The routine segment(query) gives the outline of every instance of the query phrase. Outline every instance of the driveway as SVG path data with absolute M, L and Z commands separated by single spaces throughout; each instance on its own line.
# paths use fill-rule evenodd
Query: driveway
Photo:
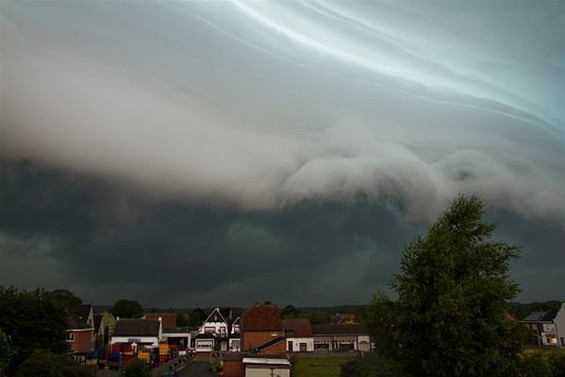
M 187 368 L 183 370 L 179 373 L 179 377 L 216 377 L 216 374 L 210 371 L 209 370 L 209 365 L 208 361 L 193 361 Z

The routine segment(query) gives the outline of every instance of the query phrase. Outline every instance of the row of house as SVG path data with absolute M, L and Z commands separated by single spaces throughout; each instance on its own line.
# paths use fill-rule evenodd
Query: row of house
M 272 304 L 256 304 L 244 312 L 241 317 L 232 318 L 231 311 L 227 309 L 215 308 L 201 325 L 193 343 L 195 352 L 211 352 L 215 351 L 230 352 L 238 352 L 250 350 L 262 351 L 275 347 L 280 351 L 289 352 L 370 351 L 370 337 L 359 324 L 311 325 L 308 319 L 281 319 L 279 307 Z
M 565 303 L 562 304 L 559 310 L 554 310 L 533 312 L 522 320 L 520 321 L 527 325 L 529 330 L 531 344 L 538 346 L 550 346 L 565 347 Z

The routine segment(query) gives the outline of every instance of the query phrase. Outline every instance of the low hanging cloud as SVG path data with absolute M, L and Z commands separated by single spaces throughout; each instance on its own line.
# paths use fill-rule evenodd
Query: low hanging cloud
M 266 277 L 257 271 L 274 265 L 279 297 L 299 300 L 300 296 L 285 293 L 285 274 L 295 270 L 296 284 L 323 297 L 324 273 L 347 260 L 356 279 L 333 289 L 337 293 L 365 283 L 358 300 L 386 282 L 405 242 L 434 218 L 460 193 L 480 193 L 493 213 L 503 214 L 501 236 L 527 244 L 524 264 L 538 267 L 532 255 L 555 255 L 565 224 L 565 118 L 563 8 L 556 2 L 442 2 L 404 3 L 366 2 L 349 3 L 153 2 L 5 2 L 0 3 L 0 155 L 4 185 L 13 190 L 1 203 L 6 214 L 0 232 L 4 260 L 21 267 L 23 258 L 42 258 L 54 282 L 83 277 L 93 286 L 99 279 L 80 268 L 80 260 L 96 261 L 118 256 L 125 265 L 134 250 L 143 250 L 126 274 L 106 276 L 104 281 L 116 281 L 111 289 L 135 291 L 143 272 L 160 277 L 151 264 L 153 250 L 167 250 L 166 257 L 187 258 L 160 278 L 159 288 L 198 262 L 212 269 L 219 259 L 225 280 L 212 282 L 195 270 L 186 299 L 199 299 L 204 286 L 235 298 L 238 289 L 260 286 Z M 536 237 L 521 239 L 509 224 L 550 229 L 547 245 Z M 299 266 L 315 264 L 319 283 L 308 282 Z M 329 217 L 309 234 L 288 225 L 297 221 L 305 229 L 320 216 Z M 359 267 L 368 265 L 380 271 L 376 280 Z M 240 263 L 243 255 L 255 259 L 257 264 Z M 532 276 L 525 266 L 521 276 Z M 376 229 L 358 231 L 377 223 Z M 241 270 L 250 275 L 241 281 Z
M 7 157 L 34 158 L 50 164 L 131 180 L 154 193 L 161 192 L 198 201 L 222 202 L 245 209 L 270 209 L 312 198 L 341 200 L 364 194 L 378 202 L 391 199 L 402 203 L 409 217 L 428 219 L 436 215 L 458 192 L 480 192 L 491 205 L 512 209 L 524 215 L 561 217 L 565 211 L 562 167 L 563 121 L 542 98 L 533 98 L 529 92 L 515 92 L 489 75 L 489 69 L 470 71 L 471 62 L 435 56 L 449 41 L 453 54 L 463 51 L 447 33 L 452 24 L 430 28 L 437 35 L 436 45 L 418 46 L 419 36 L 368 21 L 356 6 L 342 11 L 320 4 L 297 5 L 236 3 L 219 5 L 175 3 L 171 5 L 82 4 L 63 9 L 63 4 L 29 5 L 10 3 L 2 6 L 2 154 Z M 204 48 L 219 55 L 209 73 L 201 71 L 204 58 L 197 55 Z M 264 80 L 247 80 L 246 64 L 253 64 L 255 58 L 258 62 L 256 69 L 272 76 Z M 411 13 L 377 4 L 372 11 L 406 19 Z M 276 107 L 278 97 L 286 97 L 279 106 L 300 101 L 307 102 L 301 108 L 263 109 L 267 102 Z M 489 47 L 474 39 L 473 49 L 488 58 Z M 285 85 L 277 80 L 295 75 L 305 82 Z M 144 17 L 153 27 L 143 27 L 125 11 Z M 467 27 L 474 27 L 474 22 L 460 24 L 462 41 L 469 38 Z M 157 18 L 160 13 L 175 21 L 186 20 L 186 25 L 169 24 Z M 518 52 L 510 49 L 506 58 L 520 64 Z M 233 45 L 233 60 L 225 62 L 227 44 Z M 540 75 L 530 74 L 536 85 L 548 85 Z M 332 93 L 315 99 L 313 92 L 333 89 Z M 149 62 L 143 62 L 145 50 L 156 52 Z M 200 41 L 181 42 L 197 31 Z M 315 73 L 322 68 L 327 83 L 321 83 Z M 91 19 L 84 19 L 88 7 L 97 8 Z M 503 33 L 498 36 L 501 43 L 513 38 Z M 497 25 L 486 24 L 485 36 L 490 33 Z M 286 18 L 274 17 L 279 10 L 288 13 Z M 108 27 L 105 32 L 91 30 L 98 25 Z M 547 59 L 555 59 L 556 52 L 547 50 Z M 158 15 L 150 16 L 146 8 L 154 8 Z M 256 92 L 256 107 L 248 104 Z M 562 63 L 556 74 L 563 79 Z M 481 15 L 484 9 L 478 5 L 474 11 Z M 514 17 L 529 17 L 525 10 Z M 236 86 L 242 98 L 232 94 Z M 550 64 L 540 57 L 538 65 Z M 364 97 L 355 103 L 350 96 Z M 301 86 L 310 88 L 301 96 Z M 230 71 L 212 76 L 223 68 Z M 527 79 L 516 73 L 516 81 Z

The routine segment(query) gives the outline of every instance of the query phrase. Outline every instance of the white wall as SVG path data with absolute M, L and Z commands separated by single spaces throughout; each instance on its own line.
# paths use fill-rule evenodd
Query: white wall
M 561 307 L 559 311 L 553 321 L 555 325 L 557 334 L 557 339 L 559 347 L 565 347 L 565 303 L 562 303 Z
M 290 377 L 290 368 L 287 368 L 274 366 L 272 372 L 269 366 L 247 365 L 245 369 L 245 377 L 272 377 L 270 376 Z
M 311 338 L 295 338 L 287 337 L 286 341 L 287 343 L 287 351 L 290 352 L 301 352 L 300 349 L 300 343 L 305 343 L 306 345 L 306 352 L 313 352 L 314 350 L 314 341 L 313 337 Z M 292 342 L 292 349 L 289 348 L 289 342 Z
M 132 339 L 135 339 L 135 342 L 139 344 L 142 343 L 147 344 L 149 343 L 155 346 L 159 346 L 159 339 L 156 337 L 148 337 L 130 336 L 126 337 L 118 336 L 112 336 L 110 343 L 112 344 L 119 343 L 132 343 Z
M 214 339 L 196 339 L 195 342 L 195 350 L 198 352 L 210 352 L 213 350 L 214 346 Z
M 371 347 L 371 345 L 370 336 L 366 335 L 359 335 L 357 339 L 358 343 L 358 345 L 357 346 L 359 351 L 366 352 L 370 351 Z

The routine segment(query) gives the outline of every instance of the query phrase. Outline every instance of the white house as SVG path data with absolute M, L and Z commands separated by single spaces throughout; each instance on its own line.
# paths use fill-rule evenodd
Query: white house
M 556 334 L 559 348 L 560 347 L 565 347 L 565 301 L 561 306 L 560 310 L 557 313 L 553 321 L 556 329 Z
M 314 340 L 311 326 L 308 319 L 288 319 L 286 320 L 282 320 L 282 324 L 287 343 L 287 352 L 314 352 Z
M 114 331 L 110 341 L 111 344 L 120 343 L 128 343 L 134 345 L 138 348 L 142 346 L 155 347 L 159 347 L 159 342 L 162 338 L 162 323 L 160 320 L 140 319 L 120 319 L 118 316 Z
M 371 350 L 371 340 L 369 335 L 359 324 L 351 324 L 349 325 L 314 325 L 312 328 L 314 339 L 314 350 L 320 352 L 326 351 L 330 352 L 339 351 L 359 351 L 366 352 Z
M 229 325 L 228 321 L 222 313 L 221 314 L 220 308 L 215 308 L 201 325 L 198 331 L 198 334 L 195 338 L 195 342 L 194 344 L 196 352 L 210 352 L 215 350 L 228 351 Z
M 531 339 L 532 344 L 540 346 L 559 346 L 558 339 L 557 328 L 554 321 L 558 312 L 554 310 L 549 311 L 541 312 L 533 312 L 520 321 L 521 322 L 527 325 L 530 331 Z

